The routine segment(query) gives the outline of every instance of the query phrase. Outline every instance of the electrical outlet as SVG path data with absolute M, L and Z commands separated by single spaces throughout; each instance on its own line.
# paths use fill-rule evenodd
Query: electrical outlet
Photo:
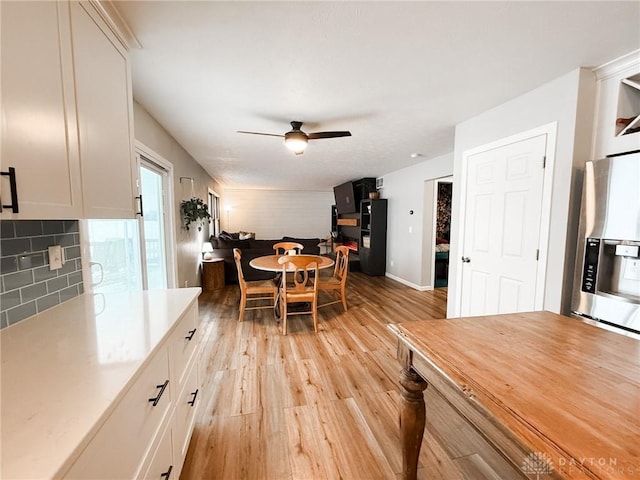
M 49 258 L 50 270 L 54 270 L 61 269 L 63 265 L 64 261 L 63 256 L 62 247 L 58 245 L 53 246 L 48 246 L 48 252 Z

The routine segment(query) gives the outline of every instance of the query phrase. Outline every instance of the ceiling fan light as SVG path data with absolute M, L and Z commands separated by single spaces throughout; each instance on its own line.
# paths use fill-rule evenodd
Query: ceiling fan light
M 284 142 L 288 149 L 299 155 L 303 153 L 306 148 L 307 144 L 307 138 L 305 134 L 301 132 L 288 132 L 285 136 Z

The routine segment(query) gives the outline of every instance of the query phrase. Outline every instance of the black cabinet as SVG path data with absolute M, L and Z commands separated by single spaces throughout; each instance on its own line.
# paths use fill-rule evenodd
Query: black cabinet
M 376 188 L 376 178 L 370 177 L 366 177 L 352 182 L 353 184 L 355 200 L 358 207 L 362 204 L 360 202 L 369 198 L 369 193 L 377 191 Z
M 386 251 L 387 229 L 387 199 L 375 199 L 371 200 L 362 200 L 360 206 L 360 226 L 359 255 L 361 271 L 369 275 L 384 275 L 386 271 Z

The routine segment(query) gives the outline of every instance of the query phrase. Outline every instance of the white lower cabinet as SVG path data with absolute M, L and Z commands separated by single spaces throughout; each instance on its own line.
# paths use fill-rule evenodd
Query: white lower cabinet
M 145 472 L 140 478 L 152 480 L 171 480 L 179 478 L 179 473 L 174 462 L 172 444 L 172 427 L 168 426 L 161 437 L 156 448 L 152 453 L 149 465 Z
M 152 448 L 147 465 L 143 465 L 141 478 L 152 480 L 161 480 L 178 479 L 181 473 L 183 464 L 186 456 L 195 421 L 195 415 L 200 402 L 200 389 L 197 362 L 193 361 L 189 368 L 189 373 L 182 392 L 178 396 L 178 400 L 170 423 L 156 444 Z
M 184 388 L 178 397 L 174 415 L 174 430 L 173 453 L 174 458 L 181 459 L 183 461 L 186 456 L 195 421 L 195 415 L 200 403 L 201 395 L 199 373 L 196 360 L 192 364 L 189 375 L 185 383 Z M 179 475 L 181 470 L 182 462 L 179 462 L 180 467 L 176 475 Z
M 144 478 L 162 480 L 178 478 L 186 455 L 195 420 L 195 415 L 199 405 L 200 384 L 198 372 L 200 345 L 198 330 L 197 300 L 186 310 L 161 346 L 148 360 L 134 383 L 122 397 L 106 420 L 71 467 L 63 477 L 71 479 L 113 479 Z

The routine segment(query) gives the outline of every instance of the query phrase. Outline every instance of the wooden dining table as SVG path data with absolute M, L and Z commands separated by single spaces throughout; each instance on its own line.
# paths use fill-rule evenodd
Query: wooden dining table
M 275 272 L 283 272 L 283 265 L 279 264 L 277 260 L 284 255 L 266 255 L 252 259 L 249 263 L 251 267 L 259 270 Z M 318 258 L 318 269 L 324 269 L 334 265 L 334 260 L 327 256 L 313 255 Z M 292 271 L 294 270 L 287 265 L 287 271 Z
M 285 255 L 266 255 L 252 259 L 249 263 L 251 267 L 259 270 L 275 272 L 283 272 L 283 265 L 277 262 L 282 257 Z M 327 269 L 335 264 L 334 260 L 328 256 L 314 255 L 318 260 L 318 269 Z M 274 313 L 277 319 L 280 317 L 279 302 L 279 288 L 278 293 L 274 307 Z M 296 270 L 288 264 L 286 267 L 286 271 L 292 272 Z
M 398 340 L 398 358 L 403 367 L 400 377 L 401 393 L 400 419 L 403 460 L 403 479 L 415 479 L 426 414 L 423 392 L 428 386 L 441 394 L 489 443 L 492 448 L 508 461 L 522 479 L 640 479 L 640 340 L 602 329 L 573 318 L 545 311 L 462 318 L 416 321 L 388 325 Z

